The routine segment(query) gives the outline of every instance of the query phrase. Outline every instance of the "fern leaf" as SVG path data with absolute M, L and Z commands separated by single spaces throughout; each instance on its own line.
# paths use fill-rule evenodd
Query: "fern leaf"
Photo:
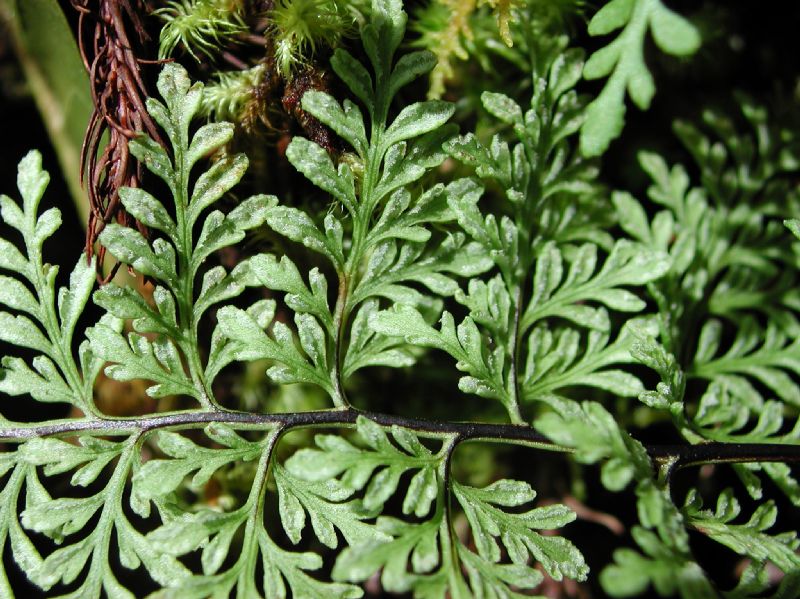
M 43 263 L 42 246 L 61 224 L 59 209 L 51 208 L 39 215 L 39 205 L 49 181 L 49 175 L 43 170 L 39 152 L 30 152 L 18 165 L 18 188 L 22 198 L 22 207 L 6 195 L 0 196 L 0 214 L 5 222 L 18 232 L 24 241 L 24 254 L 8 240 L 0 238 L 0 267 L 15 274 L 0 278 L 0 303 L 18 313 L 0 312 L 0 340 L 22 347 L 32 348 L 38 355 L 31 362 L 33 370 L 20 357 L 4 356 L 2 362 L 4 376 L 0 380 L 0 390 L 11 395 L 29 395 L 41 402 L 66 402 L 90 413 L 96 412 L 91 391 L 95 370 L 83 371 L 75 359 L 73 340 L 76 326 L 94 284 L 94 263 L 82 255 L 70 275 L 69 285 L 56 290 L 57 267 Z
M 527 512 L 510 514 L 503 511 L 503 507 L 517 507 L 531 502 L 536 496 L 528 484 L 515 481 L 503 480 L 482 489 L 456 484 L 453 493 L 461 505 L 471 526 L 478 553 L 486 562 L 495 563 L 501 559 L 501 551 L 496 539 L 500 537 L 511 562 L 518 565 L 525 565 L 531 558 L 540 563 L 545 571 L 557 581 L 564 576 L 580 580 L 586 577 L 588 570 L 582 556 L 572 544 L 564 538 L 543 536 L 535 530 L 559 528 L 572 521 L 575 516 L 571 510 L 561 505 L 538 508 Z
M 128 212 L 142 222 L 162 232 L 165 237 L 149 242 L 139 232 L 113 224 L 106 227 L 99 240 L 114 255 L 140 272 L 162 283 L 155 291 L 156 310 L 129 291 L 99 290 L 94 300 L 118 318 L 134 318 L 134 328 L 139 332 L 158 332 L 163 337 L 152 345 L 143 338 L 131 337 L 128 350 L 124 338 L 109 328 L 95 328 L 94 339 L 103 357 L 121 365 L 107 369 L 109 375 L 121 381 L 145 376 L 159 383 L 157 394 L 179 393 L 190 395 L 206 408 L 216 405 L 198 351 L 197 331 L 200 318 L 213 302 L 234 297 L 248 284 L 256 284 L 241 265 L 229 276 L 218 268 L 213 276 L 217 285 L 214 293 L 209 293 L 212 286 L 206 278 L 198 299 L 194 282 L 202 264 L 213 252 L 242 241 L 246 231 L 262 225 L 276 201 L 268 196 L 255 196 L 245 200 L 226 215 L 216 209 L 201 220 L 203 212 L 239 182 L 247 167 L 247 158 L 242 154 L 223 157 L 199 176 L 190 192 L 190 172 L 201 158 L 224 147 L 233 136 L 233 125 L 222 123 L 203 125 L 190 139 L 189 126 L 198 111 L 202 88 L 200 84 L 191 85 L 186 70 L 174 63 L 163 70 L 158 81 L 158 89 L 165 103 L 148 97 L 148 111 L 167 133 L 173 149 L 173 158 L 149 138 L 142 137 L 130 142 L 130 152 L 166 182 L 173 196 L 175 219 L 165 205 L 145 190 L 124 189 L 119 196 Z M 203 220 L 199 236 L 194 240 L 193 229 Z M 139 364 L 133 368 L 123 365 L 127 361 Z
M 428 324 L 420 312 L 409 306 L 397 305 L 394 310 L 380 312 L 373 317 L 371 326 L 376 332 L 386 335 L 397 335 L 400 331 L 403 339 L 410 344 L 439 349 L 446 352 L 456 359 L 456 368 L 469 374 L 460 379 L 459 388 L 463 391 L 498 400 L 504 405 L 514 419 L 516 407 L 505 386 L 503 375 L 504 360 L 505 356 L 501 347 L 491 354 L 482 341 L 481 334 L 473 320 L 468 317 L 457 326 L 451 314 L 445 311 L 442 316 L 439 330 Z
M 304 480 L 312 482 L 336 481 L 337 485 L 351 493 L 364 490 L 362 504 L 367 511 L 382 509 L 385 503 L 397 490 L 402 476 L 409 471 L 415 471 L 403 500 L 403 514 L 413 513 L 418 517 L 425 517 L 437 495 L 436 471 L 442 460 L 442 455 L 435 455 L 416 438 L 410 431 L 396 426 L 392 428 L 392 436 L 400 448 L 394 445 L 381 427 L 366 418 L 358 417 L 357 430 L 365 447 L 356 446 L 338 436 L 328 435 L 317 435 L 314 440 L 319 449 L 301 449 L 286 462 L 287 471 Z
M 600 576 L 602 587 L 610 596 L 621 597 L 634 596 L 643 592 L 651 585 L 660 596 L 671 596 L 678 592 L 684 598 L 695 597 L 702 599 L 711 599 L 719 595 L 705 576 L 700 566 L 666 547 L 656 534 L 640 527 L 634 527 L 631 532 L 636 543 L 642 548 L 644 555 L 632 549 L 619 549 L 614 551 L 614 564 L 604 569 Z
M 800 341 L 791 341 L 775 327 L 771 327 L 762 335 L 754 320 L 745 320 L 732 344 L 724 354 L 718 355 L 722 332 L 719 321 L 709 320 L 701 330 L 695 362 L 691 374 L 708 380 L 721 375 L 745 375 L 761 383 L 789 404 L 796 405 L 800 402 L 800 392 L 790 381 L 788 372 L 800 373 Z M 764 343 L 757 347 L 762 338 Z
M 643 50 L 646 33 L 650 30 L 658 47 L 666 53 L 681 57 L 692 55 L 700 47 L 700 36 L 695 27 L 684 18 L 664 6 L 660 0 L 612 0 L 595 14 L 589 24 L 589 35 L 605 35 L 622 28 L 621 32 L 611 43 L 592 54 L 584 67 L 584 77 L 591 80 L 609 76 L 601 93 L 587 108 L 586 119 L 581 131 L 581 149 L 584 155 L 601 155 L 611 141 L 619 136 L 623 126 L 625 109 L 624 103 L 626 92 L 640 109 L 647 109 L 655 92 L 653 79 L 644 61 Z
M 687 497 L 684 510 L 688 517 L 688 522 L 697 530 L 738 553 L 749 557 L 756 562 L 770 561 L 783 571 L 788 572 L 796 570 L 798 558 L 795 550 L 800 544 L 795 533 L 786 533 L 775 535 L 770 535 L 764 532 L 776 522 L 777 509 L 772 502 L 767 502 L 759 506 L 745 524 L 734 524 L 730 523 L 741 513 L 741 507 L 733 495 L 731 489 L 727 489 L 718 498 L 715 511 L 702 510 L 702 501 L 697 493 L 693 492 Z
M 609 323 L 604 311 L 585 305 L 586 301 L 598 302 L 611 309 L 629 312 L 641 311 L 645 306 L 644 301 L 620 287 L 624 285 L 641 285 L 661 277 L 671 265 L 664 254 L 648 251 L 621 240 L 614 247 L 600 270 L 594 275 L 597 261 L 597 250 L 595 246 L 585 245 L 578 249 L 565 278 L 562 255 L 553 242 L 543 248 L 537 260 L 531 300 L 521 318 L 520 328 L 523 333 L 539 319 L 556 316 L 570 320 L 579 325 L 600 330 L 607 330 Z
M 618 369 L 607 369 L 612 364 L 629 363 L 635 361 L 630 352 L 637 338 L 634 332 L 649 331 L 655 333 L 653 320 L 633 319 L 625 324 L 615 341 L 610 343 L 607 335 L 599 331 L 589 331 L 584 347 L 580 344 L 580 333 L 573 329 L 565 328 L 554 331 L 541 327 L 535 328 L 528 337 L 528 352 L 525 366 L 521 379 L 522 397 L 528 400 L 544 400 L 556 390 L 575 385 L 584 385 L 607 390 L 619 396 L 636 397 L 645 390 L 638 378 Z

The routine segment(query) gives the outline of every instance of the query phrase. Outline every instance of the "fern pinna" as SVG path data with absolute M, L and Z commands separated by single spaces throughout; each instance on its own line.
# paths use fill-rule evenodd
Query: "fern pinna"
M 694 26 L 656 0 L 612 0 L 590 20 L 590 35 L 622 30 L 620 37 L 588 59 L 561 36 L 546 37 L 530 18 L 509 25 L 507 12 L 531 7 L 497 6 L 502 37 L 518 44 L 497 50 L 530 77 L 516 97 L 487 89 L 480 95 L 482 121 L 492 123 L 493 135 L 458 134 L 454 104 L 439 99 L 406 103 L 409 86 L 435 68 L 435 55 L 426 50 L 403 51 L 407 17 L 399 0 L 376 0 L 362 15 L 361 54 L 337 48 L 329 61 L 346 99 L 318 90 L 305 92 L 301 108 L 337 135 L 345 149 L 333 153 L 301 135 L 293 138 L 284 155 L 317 191 L 323 211 L 263 194 L 223 203 L 248 170 L 247 157 L 230 152 L 233 124 L 195 122 L 205 109 L 203 88 L 176 62 L 164 65 L 146 109 L 165 134 L 168 149 L 144 134 L 129 143 L 130 153 L 163 183 L 168 202 L 144 189 L 123 188 L 118 194 L 125 209 L 153 235 L 109 223 L 98 240 L 116 258 L 147 278 L 152 292 L 111 284 L 95 289 L 95 264 L 82 255 L 62 288 L 56 267 L 44 262 L 43 247 L 61 223 L 58 209 L 38 209 L 49 178 L 36 151 L 21 160 L 18 181 L 21 203 L 3 195 L 0 208 L 17 239 L 0 239 L 0 340 L 26 350 L 3 357 L 0 387 L 9 401 L 68 404 L 68 417 L 30 422 L 1 421 L 0 545 L 8 556 L 0 577 L 0 597 L 15 596 L 11 559 L 40 590 L 61 597 L 267 597 L 355 597 L 382 592 L 425 598 L 510 598 L 592 584 L 615 597 L 654 591 L 661 595 L 759 597 L 773 584 L 770 567 L 783 573 L 775 597 L 800 593 L 798 536 L 777 526 L 777 500 L 764 500 L 765 484 L 777 487 L 782 504 L 800 505 L 800 489 L 789 464 L 797 461 L 800 354 L 797 314 L 798 221 L 789 219 L 798 199 L 784 174 L 797 174 L 794 148 L 749 98 L 740 99 L 749 134 L 710 111 L 702 127 L 680 122 L 674 128 L 696 162 L 691 171 L 644 151 L 638 161 L 651 182 L 646 199 L 599 184 L 597 158 L 622 128 L 625 94 L 646 108 L 654 91 L 641 51 L 648 29 L 666 53 L 688 56 L 700 43 Z M 468 456 L 500 460 L 495 443 L 522 445 L 541 465 L 569 454 L 575 494 L 582 474 L 599 462 L 599 484 L 610 493 L 629 493 L 635 522 L 607 562 L 591 563 L 592 552 L 570 537 L 576 511 L 589 512 L 563 489 L 540 499 L 529 481 L 477 474 Z M 399 368 L 424 382 L 443 365 L 455 366 L 458 403 L 423 408 L 438 398 L 396 398 L 397 410 L 373 410 L 375 374 Z M 264 371 L 274 388 L 316 399 L 318 410 L 234 411 L 218 391 L 223 376 Z M 115 381 L 147 381 L 147 394 L 170 407 L 134 418 L 106 415 L 92 390 L 101 372 Z M 698 562 L 691 541 L 697 534 L 748 560 L 734 587 L 713 579 Z M 220 250 L 242 244 L 251 231 L 271 231 L 274 252 L 251 252 L 230 268 L 213 264 Z M 174 20 L 194 4 L 173 2 L 159 12 L 172 17 L 165 44 L 210 53 L 207 39 L 179 36 Z M 734 485 L 711 498 L 697 465 L 733 462 Z M 631 431 L 653 423 L 670 428 L 683 444 L 644 444 Z M 582 81 L 611 75 L 595 99 L 577 93 Z M 84 330 L 89 298 L 106 313 Z M 673 485 L 677 471 L 690 481 Z M 232 37 L 240 17 L 230 17 Z

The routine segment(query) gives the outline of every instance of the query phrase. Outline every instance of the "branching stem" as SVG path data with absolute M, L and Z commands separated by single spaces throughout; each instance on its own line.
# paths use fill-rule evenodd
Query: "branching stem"
M 0 427 L 0 441 L 14 441 L 46 436 L 67 436 L 82 433 L 100 433 L 104 435 L 118 435 L 172 428 L 176 429 L 196 427 L 211 423 L 223 423 L 233 427 L 259 429 L 280 426 L 285 430 L 296 428 L 354 427 L 358 416 L 363 416 L 383 426 L 397 426 L 409 429 L 423 437 L 446 438 L 456 434 L 460 442 L 474 440 L 521 445 L 552 451 L 569 452 L 569 449 L 554 444 L 531 427 L 507 424 L 439 421 L 357 410 L 349 408 L 293 413 L 259 414 L 255 413 L 210 411 L 183 411 L 139 418 L 100 419 L 96 418 L 72 419 L 42 424 L 17 423 Z M 778 462 L 800 463 L 800 446 L 783 444 L 728 443 L 711 442 L 697 445 L 645 445 L 649 455 L 658 464 L 675 459 L 675 468 L 714 463 Z

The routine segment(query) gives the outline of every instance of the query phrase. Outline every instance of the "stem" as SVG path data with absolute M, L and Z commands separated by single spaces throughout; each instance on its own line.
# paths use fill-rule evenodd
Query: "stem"
M 519 408 L 519 399 L 520 395 L 519 390 L 518 364 L 520 355 L 520 343 L 519 345 L 522 293 L 522 288 L 517 286 L 512 299 L 514 303 L 514 312 L 510 338 L 508 343 L 511 360 L 509 373 L 510 385 L 508 389 L 510 397 L 510 403 L 506 406 L 508 411 L 509 417 L 513 424 L 521 425 L 525 423 Z
M 355 306 L 351 301 L 352 293 L 356 286 L 358 271 L 365 253 L 368 248 L 366 244 L 368 226 L 375 208 L 373 192 L 377 182 L 383 155 L 379 151 L 384 125 L 373 122 L 367 164 L 362 188 L 360 209 L 357 214 L 353 214 L 353 225 L 352 246 L 342 270 L 338 272 L 339 282 L 338 293 L 333 315 L 334 343 L 333 353 L 334 359 L 332 377 L 333 375 L 334 393 L 332 399 L 336 407 L 342 408 L 350 406 L 343 391 L 342 370 L 344 339 L 350 315 Z
M 17 500 L 20 494 L 26 476 L 27 468 L 33 468 L 33 466 L 17 466 L 13 471 L 0 495 L 0 528 L 0 551 L 4 551 L 7 540 L 9 536 L 9 529 L 12 524 L 12 518 L 16 522 L 16 513 L 11 513 L 12 509 L 16 508 Z M 14 593 L 12 589 L 4 568 L 0 568 L 0 597 L 15 597 Z
M 176 172 L 179 177 L 177 182 L 175 198 L 178 260 L 178 280 L 175 292 L 178 305 L 179 323 L 183 338 L 179 341 L 185 356 L 190 376 L 199 394 L 198 400 L 203 408 L 208 410 L 219 408 L 207 383 L 199 356 L 199 348 L 197 340 L 197 324 L 194 314 L 194 275 L 192 271 L 193 241 L 192 224 L 187 216 L 189 205 L 188 177 L 190 169 L 181 147 L 189 147 L 188 139 L 179 144 L 173 144 L 175 165 L 182 165 Z
M 48 286 L 43 273 L 43 260 L 40 247 L 26 242 L 27 252 L 32 269 L 33 282 L 38 299 L 41 312 L 41 319 L 50 341 L 55 355 L 52 356 L 66 379 L 67 383 L 75 397 L 81 402 L 79 407 L 95 416 L 100 416 L 100 412 L 96 409 L 91 392 L 86 393 L 82 375 L 76 364 L 70 347 L 71 343 L 66 343 L 62 335 L 55 308 L 55 298 L 47 292 Z M 35 228 L 35 222 L 31 228 Z
M 333 351 L 333 370 L 332 374 L 334 389 L 334 393 L 332 397 L 335 406 L 340 408 L 350 406 L 344 394 L 343 383 L 341 379 L 342 359 L 343 361 L 342 348 L 344 344 L 344 338 L 347 316 L 346 311 L 349 293 L 348 276 L 345 268 L 345 272 L 339 274 L 339 284 L 336 304 L 334 309 L 333 326 L 335 337 L 333 341 L 334 346 Z
M 442 480 L 441 490 L 442 514 L 440 529 L 441 564 L 449 564 L 447 575 L 450 588 L 454 590 L 460 595 L 464 585 L 459 565 L 459 556 L 456 536 L 452 528 L 451 503 L 450 505 L 451 493 L 450 483 L 451 477 L 450 467 L 452 456 L 458 443 L 463 439 L 457 433 L 446 442 L 441 451 L 445 453 L 445 457 L 442 461 L 439 468 L 439 475 Z
M 246 555 L 257 558 L 258 538 L 257 532 L 263 525 L 264 499 L 273 450 L 280 436 L 283 427 L 277 427 L 270 434 L 265 443 L 256 471 L 247 503 L 250 512 L 246 524 L 241 551 L 241 555 Z M 244 564 L 238 576 L 237 597 L 246 597 L 257 596 L 257 591 L 249 586 L 255 579 L 257 559 L 251 559 Z
M 109 549 L 112 534 L 114 529 L 117 512 L 122 512 L 121 501 L 134 455 L 138 449 L 141 432 L 129 439 L 110 480 L 104 491 L 105 500 L 98 523 L 92 533 L 94 540 L 90 570 L 85 580 L 90 583 L 95 580 L 102 585 L 103 573 L 97 571 L 109 562 Z
M 184 411 L 142 418 L 121 419 L 107 419 L 89 418 L 58 421 L 47 424 L 22 424 L 0 427 L 0 440 L 17 441 L 46 436 L 67 436 L 79 433 L 95 433 L 112 436 L 129 434 L 169 428 L 175 429 L 190 428 L 211 423 L 223 423 L 235 427 L 258 429 L 273 428 L 277 425 L 286 430 L 294 428 L 354 427 L 358 416 L 363 416 L 385 427 L 397 426 L 411 430 L 423 437 L 442 439 L 458 434 L 459 442 L 480 440 L 490 442 L 506 443 L 559 452 L 571 451 L 552 442 L 532 428 L 508 424 L 438 421 L 356 410 L 348 408 L 309 412 L 266 414 L 235 412 Z M 649 455 L 657 464 L 675 458 L 677 468 L 709 463 L 778 462 L 800 463 L 800 445 L 714 442 L 695 445 L 644 445 Z

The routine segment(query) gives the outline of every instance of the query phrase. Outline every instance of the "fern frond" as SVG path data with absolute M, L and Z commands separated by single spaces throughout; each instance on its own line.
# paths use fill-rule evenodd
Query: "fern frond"
M 276 199 L 261 195 L 246 199 L 227 214 L 215 210 L 202 217 L 206 210 L 234 186 L 245 172 L 248 162 L 244 155 L 225 156 L 197 178 L 190 191 L 190 174 L 194 166 L 205 156 L 222 148 L 233 136 L 233 126 L 227 123 L 214 123 L 202 126 L 191 138 L 189 132 L 191 121 L 198 112 L 203 92 L 200 84 L 191 85 L 186 70 L 172 63 L 162 71 L 157 88 L 165 103 L 149 97 L 147 106 L 153 117 L 166 132 L 172 146 L 173 157 L 146 136 L 130 143 L 131 152 L 166 183 L 173 196 L 173 205 L 169 208 L 145 190 L 125 188 L 119 194 L 127 211 L 149 227 L 162 233 L 162 237 L 149 242 L 139 232 L 113 224 L 105 227 L 100 240 L 115 257 L 158 282 L 153 295 L 155 307 L 149 305 L 131 291 L 108 286 L 95 293 L 95 301 L 119 319 L 133 318 L 135 331 L 125 340 L 114 327 L 100 324 L 89 332 L 95 346 L 103 348 L 102 357 L 118 364 L 105 369 L 108 375 L 119 380 L 145 378 L 158 382 L 148 392 L 156 397 L 177 393 L 192 396 L 205 408 L 216 404 L 199 351 L 198 326 L 203 313 L 213 304 L 236 296 L 249 284 L 255 284 L 245 261 L 227 274 L 221 269 L 208 271 L 198 295 L 196 288 L 196 279 L 202 265 L 211 254 L 244 239 L 245 231 L 261 225 Z M 141 333 L 160 332 L 161 337 L 151 342 Z M 196 225 L 201 227 L 197 238 L 194 232 Z
M 39 152 L 30 152 L 20 163 L 18 171 L 18 188 L 23 200 L 21 206 L 8 196 L 0 196 L 0 213 L 5 223 L 18 232 L 24 243 L 24 253 L 8 240 L 0 237 L 0 268 L 17 276 L 0 275 L 0 304 L 15 312 L 0 311 L 0 341 L 31 349 L 37 354 L 31 361 L 32 368 L 21 357 L 5 356 L 2 360 L 3 371 L 0 380 L 0 391 L 12 395 L 29 395 L 38 401 L 69 403 L 88 413 L 97 413 L 92 394 L 93 382 L 103 364 L 86 342 L 79 345 L 77 361 L 73 342 L 76 326 L 94 286 L 94 262 L 81 255 L 70 276 L 69 286 L 56 289 L 57 267 L 44 263 L 42 246 L 61 224 L 61 212 L 56 208 L 50 208 L 39 215 L 39 205 L 50 177 L 43 169 Z
M 655 83 L 644 61 L 644 46 L 646 34 L 650 31 L 656 44 L 664 53 L 680 57 L 690 56 L 696 52 L 701 42 L 699 32 L 690 22 L 662 4 L 661 0 L 612 0 L 595 14 L 589 24 L 588 33 L 593 36 L 606 35 L 622 27 L 621 32 L 611 43 L 592 54 L 584 68 L 584 78 L 592 80 L 609 76 L 602 91 L 587 109 L 586 120 L 581 129 L 581 150 L 587 157 L 602 154 L 612 140 L 619 136 L 623 126 L 625 110 L 625 95 L 630 95 L 634 103 L 643 111 L 648 108 L 655 93 Z

